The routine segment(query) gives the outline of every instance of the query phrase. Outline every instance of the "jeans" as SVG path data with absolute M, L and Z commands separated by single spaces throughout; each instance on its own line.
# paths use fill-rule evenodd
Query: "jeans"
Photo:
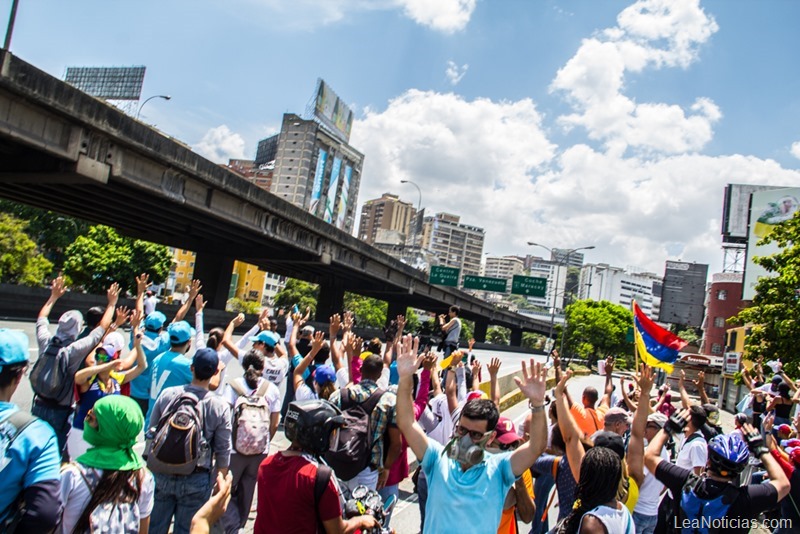
M 654 534 L 658 519 L 658 515 L 650 516 L 645 515 L 635 512 L 632 515 L 636 530 L 636 534 Z
M 240 454 L 231 454 L 229 468 L 233 478 L 232 482 L 231 499 L 221 521 L 227 534 L 237 534 L 240 528 L 244 528 L 249 516 L 251 508 L 260 464 L 268 455 L 259 455 L 247 456 Z
M 420 516 L 420 533 L 422 533 L 424 525 L 426 505 L 428 494 L 428 485 L 427 480 L 423 472 L 421 472 L 418 478 L 417 489 L 419 506 Z
M 347 488 L 349 494 L 352 490 L 361 485 L 367 486 L 370 489 L 375 490 L 377 486 L 379 472 L 371 467 L 367 467 L 352 479 L 348 481 L 341 481 L 340 488 Z
M 211 472 L 196 472 L 190 475 L 183 476 L 154 473 L 156 485 L 154 499 L 154 505 L 151 517 L 149 531 L 153 534 L 167 534 L 174 515 L 173 534 L 189 534 L 191 522 L 194 515 L 208 499 L 211 493 Z
M 70 432 L 71 424 L 70 417 L 73 412 L 72 406 L 67 407 L 41 403 L 38 399 L 33 402 L 31 413 L 49 424 L 55 432 L 61 457 L 63 462 L 69 462 L 69 456 L 67 452 L 67 438 Z
M 399 499 L 399 483 L 391 486 L 386 486 L 378 491 L 385 505 L 390 497 L 394 495 L 396 499 Z M 393 512 L 393 508 L 385 519 L 384 527 L 388 528 L 390 524 Z
M 543 523 L 542 517 L 549 501 L 550 493 L 555 484 L 555 481 L 550 473 L 543 473 L 535 478 L 534 485 L 534 495 L 535 513 L 530 534 L 543 534 L 547 532 L 549 521 Z M 550 517 L 551 511 L 548 509 L 548 518 Z

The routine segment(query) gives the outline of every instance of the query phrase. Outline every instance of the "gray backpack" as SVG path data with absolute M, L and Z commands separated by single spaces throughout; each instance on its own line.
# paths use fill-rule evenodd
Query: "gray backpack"
M 31 386 L 34 392 L 38 396 L 51 401 L 60 403 L 71 398 L 74 382 L 74 377 L 69 376 L 69 362 L 66 354 L 62 351 L 65 347 L 59 338 L 53 337 L 44 351 L 34 364 L 30 377 Z
M 168 405 L 157 424 L 154 435 L 148 446 L 147 455 L 147 466 L 154 473 L 174 475 L 188 475 L 194 472 L 206 456 L 208 447 L 203 436 L 203 409 L 200 405 L 200 398 L 195 394 L 189 391 L 185 391 Z

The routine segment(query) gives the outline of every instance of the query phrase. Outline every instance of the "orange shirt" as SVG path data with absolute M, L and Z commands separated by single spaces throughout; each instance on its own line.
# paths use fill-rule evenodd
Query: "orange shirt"
M 517 522 L 515 514 L 516 508 L 516 501 L 515 504 L 507 509 L 503 510 L 500 525 L 498 529 L 498 534 L 518 534 L 517 526 Z M 521 476 L 524 482 L 529 495 L 533 500 L 534 496 L 532 476 L 530 470 L 526 470 Z M 512 487 L 509 491 L 514 493 L 515 489 Z
M 570 412 L 581 430 L 585 436 L 589 437 L 599 430 L 604 429 L 604 416 L 608 409 L 606 406 L 602 405 L 596 409 L 587 408 L 574 403 L 570 409 Z

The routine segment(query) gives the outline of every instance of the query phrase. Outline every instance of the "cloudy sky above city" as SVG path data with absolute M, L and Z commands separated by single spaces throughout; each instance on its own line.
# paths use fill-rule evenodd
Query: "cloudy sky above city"
M 68 66 L 147 65 L 143 96 L 170 94 L 172 101 L 151 101 L 142 117 L 216 162 L 254 156 L 257 140 L 277 132 L 283 112 L 304 113 L 320 76 L 356 111 L 350 143 L 366 155 L 358 203 L 389 191 L 416 205 L 417 190 L 399 180 L 412 180 L 421 186 L 425 211 L 461 214 L 462 222 L 486 228 L 485 251 L 494 255 L 545 253 L 527 246 L 528 240 L 563 248 L 595 245 L 586 260 L 661 273 L 667 258 L 710 263 L 712 272 L 721 270 L 720 223 L 724 185 L 731 182 L 797 186 L 800 182 L 800 78 L 796 73 L 800 1 L 594 0 L 190 0 L 124 2 L 43 0 L 21 2 L 11 51 L 60 78 Z

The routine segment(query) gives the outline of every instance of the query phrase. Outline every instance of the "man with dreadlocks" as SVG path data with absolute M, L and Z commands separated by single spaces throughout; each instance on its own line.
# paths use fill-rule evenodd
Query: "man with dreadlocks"
M 634 522 L 629 511 L 617 498 L 617 492 L 623 472 L 621 459 L 613 450 L 603 447 L 594 447 L 586 453 L 581 464 L 576 499 L 571 512 L 558 526 L 558 534 L 595 533 L 602 532 L 618 534 L 635 534 Z

